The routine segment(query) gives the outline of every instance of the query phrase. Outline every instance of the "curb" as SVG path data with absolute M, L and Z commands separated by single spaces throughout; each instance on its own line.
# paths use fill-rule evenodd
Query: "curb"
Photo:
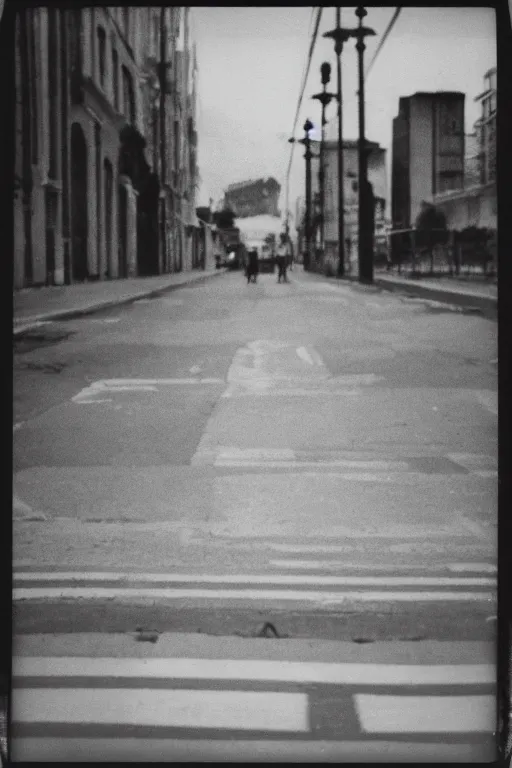
M 396 281 L 392 279 L 375 277 L 373 284 L 361 284 L 355 276 L 347 275 L 342 278 L 328 278 L 321 274 L 313 272 L 307 273 L 327 282 L 333 280 L 337 285 L 345 284 L 364 292 L 374 293 L 383 290 L 398 292 L 415 297 L 428 299 L 442 303 L 455 305 L 475 314 L 481 314 L 489 319 L 496 320 L 498 312 L 498 298 L 475 293 L 457 291 L 449 288 L 423 285 L 410 282 Z
M 465 292 L 461 292 L 448 288 L 422 285 L 409 282 L 405 283 L 385 278 L 375 278 L 374 283 L 382 289 L 394 292 L 402 292 L 414 296 L 425 298 L 444 303 L 448 303 L 471 310 L 480 312 L 490 319 L 497 319 L 498 302 L 497 298 L 476 293 Z
M 218 270 L 177 283 L 172 283 L 155 289 L 142 291 L 128 296 L 107 299 L 81 307 L 72 309 L 60 310 L 30 316 L 13 320 L 19 325 L 13 328 L 13 336 L 21 335 L 45 322 L 50 322 L 54 320 L 65 320 L 88 315 L 116 306 L 124 306 L 144 298 L 154 298 L 177 289 L 204 281 L 210 278 L 219 276 L 227 270 Z

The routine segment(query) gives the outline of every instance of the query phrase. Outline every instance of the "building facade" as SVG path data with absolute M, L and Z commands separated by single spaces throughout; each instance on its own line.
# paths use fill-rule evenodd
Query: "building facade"
M 241 218 L 266 214 L 273 216 L 279 216 L 279 198 L 281 185 L 272 177 L 232 184 L 225 190 L 224 205 L 234 211 L 236 216 Z
M 352 272 L 356 272 L 358 257 L 358 186 L 359 182 L 358 163 L 358 140 L 345 140 L 343 144 L 344 196 L 344 226 L 346 267 Z M 324 264 L 329 263 L 334 268 L 338 259 L 338 143 L 334 141 L 326 141 L 324 147 L 325 169 L 325 216 L 324 233 L 325 247 Z M 368 180 L 372 186 L 375 203 L 375 216 L 376 230 L 380 229 L 386 214 L 387 187 L 386 166 L 386 150 L 377 143 L 368 141 Z
M 454 230 L 463 230 L 471 227 L 484 228 L 496 234 L 497 226 L 496 146 L 496 120 L 497 114 L 496 91 L 496 68 L 492 68 L 484 75 L 484 90 L 475 100 L 481 103 L 482 114 L 474 126 L 474 132 L 467 137 L 465 162 L 466 166 L 466 174 L 463 185 L 453 190 L 434 193 L 430 201 L 445 214 L 447 228 Z
M 476 97 L 475 101 L 480 102 L 482 111 L 481 116 L 474 126 L 479 147 L 480 175 L 480 183 L 485 184 L 496 181 L 496 129 L 497 107 L 497 68 L 495 67 L 486 72 L 484 79 L 484 91 Z
M 175 159 L 175 170 L 181 173 L 190 153 L 186 121 L 193 112 L 190 98 L 177 85 L 174 41 L 179 37 L 179 24 L 186 15 L 183 8 L 164 9 L 95 7 L 59 10 L 36 7 L 18 12 L 16 23 L 16 174 L 18 189 L 14 208 L 15 222 L 14 287 L 20 287 L 155 274 L 191 267 L 190 259 L 183 259 L 185 238 L 174 247 L 182 250 L 170 257 L 167 246 L 173 227 L 168 187 L 183 197 L 192 183 L 189 172 L 180 187 L 166 167 Z M 174 149 L 175 139 L 169 141 L 180 108 L 185 116 L 178 124 L 178 144 L 185 147 L 183 154 L 173 155 L 168 146 L 161 153 L 161 135 Z M 163 28 L 170 75 L 162 79 L 160 33 Z M 163 89 L 167 108 L 163 124 L 160 93 Z
M 392 218 L 394 230 L 413 227 L 423 202 L 431 199 L 433 195 L 462 187 L 464 178 L 464 114 L 465 94 L 456 92 L 439 92 L 435 93 L 419 93 L 399 99 L 399 114 L 393 121 L 392 170 Z

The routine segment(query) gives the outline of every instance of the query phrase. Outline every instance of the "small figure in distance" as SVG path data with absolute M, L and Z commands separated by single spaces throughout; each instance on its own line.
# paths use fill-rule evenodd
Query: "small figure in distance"
M 286 236 L 283 232 L 280 236 L 280 241 L 277 252 L 276 260 L 278 268 L 278 277 L 277 282 L 280 283 L 282 278 L 284 282 L 288 282 L 286 271 L 287 269 L 289 254 L 289 248 L 286 240 Z
M 258 254 L 256 249 L 252 249 L 249 253 L 248 256 L 246 272 L 247 282 L 250 283 L 251 281 L 255 283 L 257 282 L 258 268 Z

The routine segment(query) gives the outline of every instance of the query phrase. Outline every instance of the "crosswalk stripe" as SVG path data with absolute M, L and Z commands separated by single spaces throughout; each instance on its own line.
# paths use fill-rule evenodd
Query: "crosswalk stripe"
M 58 694 L 52 688 L 42 689 L 14 689 L 12 696 L 12 721 L 19 723 L 56 723 L 118 725 L 209 728 L 276 731 L 309 732 L 308 713 L 308 696 L 302 693 L 290 693 L 200 690 L 116 689 L 59 689 Z
M 180 600 L 185 599 L 226 600 L 312 602 L 321 606 L 332 606 L 350 602 L 457 602 L 480 601 L 491 602 L 496 600 L 496 592 L 458 591 L 365 591 L 327 592 L 310 590 L 254 589 L 158 588 L 45 587 L 41 588 L 14 588 L 13 593 L 14 601 L 50 599 L 86 599 L 90 600 L 140 598 L 149 599 Z
M 236 680 L 270 682 L 371 686 L 381 685 L 416 686 L 484 685 L 496 683 L 496 667 L 492 664 L 415 664 L 300 662 L 251 659 L 157 658 L 15 657 L 13 661 L 13 685 L 18 686 L 23 683 L 23 678 L 48 677 L 57 679 L 65 677 L 96 677 L 162 679 Z
M 130 572 L 126 573 L 112 572 L 50 572 L 46 573 L 28 572 L 14 574 L 14 581 L 107 581 L 170 583 L 252 584 L 298 585 L 297 584 L 344 586 L 450 586 L 495 586 L 496 580 L 490 577 L 477 577 L 401 576 L 337 576 L 311 575 L 225 574 L 144 573 Z
M 437 572 L 445 570 L 453 572 L 497 573 L 497 567 L 493 565 L 480 563 L 444 564 L 391 564 L 384 565 L 360 563 L 347 563 L 341 560 L 323 560 L 275 559 L 269 561 L 269 565 L 278 568 L 305 570 L 320 570 L 324 569 L 351 570 L 392 572 L 407 571 L 426 571 L 433 570 Z
M 496 696 L 396 696 L 365 694 L 355 694 L 355 701 L 361 725 L 366 733 L 455 733 L 494 732 L 496 725 Z

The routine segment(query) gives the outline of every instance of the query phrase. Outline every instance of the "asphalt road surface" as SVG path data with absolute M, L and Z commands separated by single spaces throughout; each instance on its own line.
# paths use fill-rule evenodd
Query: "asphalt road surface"
M 254 286 L 236 272 L 153 299 L 75 320 L 48 324 L 14 341 L 14 575 L 13 760 L 117 760 L 474 761 L 494 759 L 497 505 L 497 324 L 457 309 L 353 285 L 340 285 L 294 269 L 289 284 L 277 284 L 275 275 L 261 275 Z

